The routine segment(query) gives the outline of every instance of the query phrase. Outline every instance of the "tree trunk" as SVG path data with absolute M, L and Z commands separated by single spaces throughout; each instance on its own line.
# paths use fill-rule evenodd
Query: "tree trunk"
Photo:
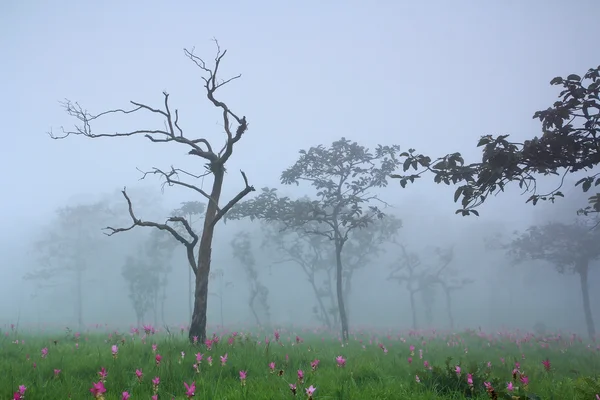
M 76 274 L 76 312 L 77 322 L 79 327 L 79 331 L 83 329 L 83 272 L 81 265 L 77 265 Z
M 330 319 L 327 311 L 325 308 L 324 304 L 317 288 L 314 282 L 314 278 L 310 277 L 309 281 L 317 299 L 318 304 L 325 319 L 326 324 L 328 328 L 332 328 Z
M 446 300 L 447 312 L 450 324 L 450 328 L 454 330 L 454 321 L 452 309 L 452 301 L 450 291 L 445 285 L 443 289 L 445 293 Z
M 589 338 L 593 340 L 595 336 L 595 325 L 593 320 L 590 302 L 589 293 L 588 277 L 589 267 L 589 261 L 586 260 L 581 262 L 577 267 L 577 271 L 580 277 L 581 290 L 583 303 L 584 314 Z
M 341 256 L 343 245 L 342 239 L 339 237 L 339 233 L 336 232 L 336 238 L 335 242 L 336 250 L 336 288 L 339 314 L 340 318 L 342 334 L 342 340 L 347 341 L 349 337 L 348 333 L 349 329 L 348 320 L 345 307 L 344 300 L 343 291 L 342 272 L 343 268 Z
M 188 312 L 189 312 L 188 316 L 191 320 L 193 314 L 193 310 L 192 289 L 192 268 L 189 268 L 188 275 Z
M 201 343 L 206 339 L 208 288 L 211 261 L 212 244 L 214 233 L 214 227 L 213 222 L 218 212 L 218 204 L 221 194 L 224 176 L 224 167 L 219 164 L 211 164 L 211 168 L 214 176 L 214 180 L 211 192 L 211 199 L 207 207 L 198 253 L 198 265 L 195 282 L 195 287 L 194 308 L 190 325 L 189 336 L 191 342 L 196 335 Z
M 412 314 L 412 326 L 415 331 L 417 328 L 417 317 L 415 301 L 415 292 L 414 290 L 410 290 L 410 302 Z

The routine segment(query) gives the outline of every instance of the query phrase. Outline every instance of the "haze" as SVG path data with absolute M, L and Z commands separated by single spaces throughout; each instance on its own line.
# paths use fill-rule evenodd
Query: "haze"
M 309 186 L 281 186 L 280 173 L 298 159 L 298 151 L 345 137 L 367 147 L 396 144 L 435 156 L 459 150 L 466 159 L 476 160 L 480 135 L 508 133 L 519 141 L 540 134 L 540 124 L 531 115 L 553 103 L 558 92 L 548 82 L 555 76 L 583 72 L 598 63 L 597 52 L 590 51 L 590 39 L 600 35 L 600 3 L 592 0 L 567 4 L 563 1 L 333 1 L 275 2 L 136 1 L 135 2 L 5 1 L 0 6 L 3 91 L 0 104 L 4 124 L 0 152 L 2 179 L 0 217 L 5 227 L 0 232 L 0 325 L 16 322 L 58 328 L 77 325 L 73 276 L 62 272 L 37 284 L 22 277 L 43 267 L 37 243 L 58 228 L 56 209 L 102 201 L 126 213 L 126 203 L 119 191 L 127 186 L 140 219 L 162 221 L 183 202 L 206 200 L 180 188 L 166 187 L 161 193 L 161 181 L 153 175 L 140 182 L 140 170 L 175 167 L 202 173 L 204 165 L 177 146 L 151 143 L 143 137 L 53 140 L 46 134 L 50 129 L 71 128 L 75 122 L 57 103 L 67 97 L 93 113 L 128 106 L 130 100 L 161 107 L 165 89 L 187 135 L 206 138 L 219 147 L 225 138 L 218 110 L 207 101 L 199 69 L 182 53 L 184 47 L 211 61 L 215 54 L 214 36 L 227 52 L 222 68 L 223 77 L 242 73 L 219 96 L 251 125 L 227 164 L 223 202 L 234 196 L 244 185 L 237 171 L 242 169 L 256 188 L 273 187 L 290 196 L 314 195 Z M 586 199 L 570 182 L 560 204 L 527 205 L 517 189 L 486 201 L 479 217 L 456 217 L 452 186 L 437 185 L 428 177 L 404 189 L 394 180 L 376 194 L 391 205 L 383 210 L 403 220 L 398 240 L 432 266 L 431 249 L 454 246 L 452 266 L 457 275 L 474 281 L 453 294 L 455 328 L 533 328 L 536 323 L 566 331 L 585 332 L 578 277 L 558 274 L 552 266 L 539 262 L 513 266 L 501 251 L 485 249 L 483 238 L 501 233 L 506 237 L 533 224 L 557 218 L 569 220 Z M 276 264 L 282 257 L 269 248 L 260 251 L 261 233 L 259 222 L 230 221 L 218 224 L 213 249 L 213 270 L 223 270 L 223 278 L 210 281 L 209 292 L 222 295 L 209 297 L 208 323 L 235 326 L 256 323 L 248 305 L 249 284 L 241 262 L 233 256 L 230 242 L 240 230 L 251 231 L 259 280 L 268 290 L 271 324 L 317 325 L 315 295 L 301 269 L 291 263 Z M 90 222 L 84 227 L 95 245 L 87 250 L 82 309 L 84 323 L 129 326 L 137 321 L 122 270 L 128 256 L 134 256 L 153 229 L 140 227 L 107 238 L 102 233 L 103 226 L 127 226 L 131 221 L 117 218 Z M 399 253 L 399 247 L 386 243 L 386 252 L 355 272 L 349 303 L 351 326 L 412 327 L 408 292 L 404 286 L 386 279 Z M 172 252 L 163 317 L 145 316 L 150 323 L 175 325 L 188 324 L 188 267 L 182 245 Z M 420 327 L 449 328 L 442 292 L 435 294 L 432 315 L 425 317 L 422 296 L 416 296 Z M 109 132 L 162 126 L 162 121 L 145 114 L 111 120 L 95 128 Z M 598 270 L 592 267 L 590 287 L 599 284 Z M 598 304 L 600 296 L 592 289 L 591 304 Z

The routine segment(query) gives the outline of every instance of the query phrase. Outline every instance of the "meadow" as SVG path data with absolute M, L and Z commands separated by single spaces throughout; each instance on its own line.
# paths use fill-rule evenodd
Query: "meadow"
M 123 332 L 98 325 L 81 333 L 65 330 L 34 332 L 8 325 L 4 328 L 0 341 L 0 399 L 103 399 L 107 400 L 138 399 L 361 399 L 556 399 L 600 399 L 600 381 L 598 377 L 600 362 L 600 346 L 572 334 L 535 335 L 527 332 L 500 332 L 488 333 L 477 330 L 454 333 L 431 331 L 402 331 L 359 329 L 352 331 L 346 343 L 337 334 L 326 330 L 292 327 L 277 329 L 251 329 L 241 332 L 215 328 L 206 342 L 189 343 L 185 327 L 158 330 L 151 326 Z

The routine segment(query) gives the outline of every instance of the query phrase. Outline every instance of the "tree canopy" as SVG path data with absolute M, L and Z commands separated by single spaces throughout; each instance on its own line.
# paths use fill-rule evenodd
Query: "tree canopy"
M 505 190 L 509 184 L 516 184 L 525 193 L 531 194 L 526 201 L 535 205 L 540 199 L 553 201 L 558 197 L 563 197 L 561 190 L 566 174 L 585 172 L 590 174 L 576 182 L 576 186 L 580 185 L 585 193 L 600 183 L 600 173 L 591 170 L 600 163 L 600 66 L 589 69 L 582 77 L 575 74 L 553 78 L 549 84 L 561 87 L 558 99 L 551 107 L 534 113 L 533 118 L 539 119 L 542 125 L 542 134 L 522 143 L 510 141 L 509 135 L 486 135 L 481 137 L 477 145 L 482 149 L 481 161 L 467 164 L 461 154 L 456 152 L 435 159 L 412 150 L 401 155 L 405 158 L 403 169 L 405 173 L 412 169 L 414 173 L 404 175 L 396 174 L 392 175 L 404 187 L 427 172 L 433 173 L 435 183 L 459 184 L 454 195 L 454 202 L 461 200 L 461 208 L 455 212 L 464 215 L 479 214 L 476 208 L 485 202 L 489 196 Z M 559 185 L 547 193 L 540 193 L 536 183 L 537 176 L 555 175 L 560 177 Z M 583 213 L 600 212 L 600 192 L 589 198 L 589 205 L 581 209 Z

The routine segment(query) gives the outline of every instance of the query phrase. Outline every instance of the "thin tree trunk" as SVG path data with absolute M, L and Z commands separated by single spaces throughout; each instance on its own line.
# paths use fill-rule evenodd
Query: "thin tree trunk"
M 331 328 L 331 322 L 327 311 L 324 306 L 324 304 L 316 286 L 314 282 L 314 278 L 310 277 L 309 281 L 317 299 L 318 304 L 324 316 L 326 324 L 328 328 Z
M 193 308 L 192 287 L 192 270 L 190 267 L 188 270 L 188 305 L 189 317 L 191 320 L 193 313 Z
M 417 328 L 417 317 L 415 301 L 415 291 L 411 290 L 410 293 L 410 302 L 412 314 L 412 326 L 415 331 Z
M 445 293 L 446 300 L 447 312 L 450 324 L 450 328 L 454 330 L 454 320 L 452 308 L 452 302 L 450 290 L 445 286 L 444 285 L 443 289 Z
M 76 272 L 76 309 L 77 319 L 79 330 L 83 330 L 83 272 L 80 264 L 79 266 L 78 264 Z
M 210 200 L 207 209 L 198 252 L 198 266 L 196 275 L 194 305 L 189 333 L 189 338 L 191 342 L 196 335 L 199 341 L 203 343 L 206 338 L 207 312 L 208 298 L 208 289 L 211 261 L 212 244 L 214 233 L 214 227 L 213 223 L 218 211 L 218 204 L 221 194 L 224 176 L 224 169 L 222 165 L 212 164 L 211 166 L 214 177 Z
M 342 340 L 347 341 L 349 337 L 349 326 L 344 301 L 343 290 L 342 273 L 343 267 L 341 258 L 341 254 L 343 246 L 341 239 L 338 232 L 336 232 L 336 238 L 335 242 L 336 250 L 336 283 L 338 306 L 339 313 L 341 325 L 342 335 Z
M 586 323 L 589 338 L 593 340 L 595 336 L 595 325 L 593 319 L 590 302 L 589 292 L 588 277 L 589 267 L 589 263 L 586 259 L 586 261 L 582 261 L 578 267 L 577 271 L 580 277 L 581 290 L 583 303 L 583 307 Z

